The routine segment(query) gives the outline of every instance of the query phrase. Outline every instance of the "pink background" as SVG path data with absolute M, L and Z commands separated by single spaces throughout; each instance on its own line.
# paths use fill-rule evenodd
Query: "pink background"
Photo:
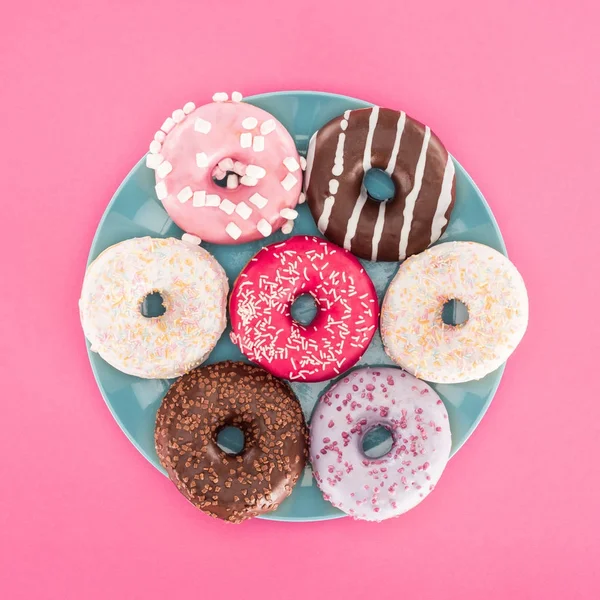
M 0 440 L 0 597 L 36 599 L 239 598 L 253 599 L 356 598 L 598 598 L 600 594 L 600 487 L 596 457 L 600 440 L 600 401 L 596 385 L 600 333 L 597 235 L 600 221 L 598 138 L 600 134 L 598 12 L 596 1 L 404 2 L 281 2 L 275 14 L 268 0 L 213 2 L 21 0 L 3 6 L 0 42 L 0 189 L 2 193 L 0 368 L 3 382 Z M 381 526 L 344 520 L 303 525 L 256 521 L 234 528 L 196 513 L 129 443 L 108 412 L 92 377 L 78 320 L 77 301 L 89 246 L 99 219 L 118 184 L 140 156 L 163 117 L 189 99 L 206 102 L 213 92 L 236 89 L 249 94 L 282 89 L 314 89 L 343 93 L 404 110 L 429 124 L 476 179 L 496 213 L 512 258 L 522 272 L 531 294 L 530 330 L 508 366 L 498 394 L 480 428 L 450 464 L 436 492 L 416 510 Z

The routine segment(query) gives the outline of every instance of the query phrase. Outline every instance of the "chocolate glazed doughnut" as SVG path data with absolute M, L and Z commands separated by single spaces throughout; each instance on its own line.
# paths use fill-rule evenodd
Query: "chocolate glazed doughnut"
M 307 455 L 307 429 L 299 403 L 290 388 L 261 368 L 244 363 L 228 361 L 195 369 L 178 379 L 170 388 L 158 410 L 155 431 L 155 442 L 158 456 L 170 479 L 191 503 L 211 516 L 235 523 L 275 510 L 284 499 L 290 495 L 303 470 Z M 238 427 L 245 434 L 244 449 L 238 454 L 227 454 L 217 444 L 217 433 L 226 426 Z
M 376 107 L 345 112 L 322 127 L 312 138 L 309 145 L 305 183 L 307 201 L 320 231 L 331 241 L 360 257 L 374 261 L 397 261 L 422 251 L 439 238 L 447 226 L 455 199 L 455 173 L 453 161 L 440 141 L 430 129 L 401 112 Z M 364 175 L 371 168 L 385 170 L 395 184 L 395 195 L 387 201 L 379 202 L 369 196 L 363 184 Z

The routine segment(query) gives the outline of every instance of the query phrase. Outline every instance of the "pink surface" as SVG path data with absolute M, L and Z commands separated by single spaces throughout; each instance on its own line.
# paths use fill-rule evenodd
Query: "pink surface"
M 2 235 L 0 241 L 3 323 L 0 338 L 0 367 L 4 381 L 0 443 L 0 597 L 4 599 L 205 598 L 316 598 L 597 598 L 600 587 L 600 487 L 596 457 L 600 435 L 600 402 L 596 388 L 600 335 L 597 231 L 600 221 L 598 193 L 598 7 L 592 0 L 539 2 L 521 0 L 411 3 L 383 0 L 369 8 L 312 0 L 282 4 L 275 14 L 266 0 L 223 4 L 185 3 L 38 1 L 26 0 L 3 6 L 0 60 Z M 450 463 L 434 494 L 408 515 L 380 525 L 343 520 L 303 525 L 256 521 L 235 528 L 205 517 L 189 506 L 124 437 L 103 403 L 88 364 L 76 306 L 91 238 L 107 202 L 166 115 L 189 99 L 207 101 L 214 91 L 240 89 L 246 94 L 289 88 L 330 90 L 402 109 L 429 124 L 480 184 L 500 223 L 513 261 L 518 265 L 530 290 L 531 321 L 528 333 L 510 361 L 496 399 L 478 431 Z

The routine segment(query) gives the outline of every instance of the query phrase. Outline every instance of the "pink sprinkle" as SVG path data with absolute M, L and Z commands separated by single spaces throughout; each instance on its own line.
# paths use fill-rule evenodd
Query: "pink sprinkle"
M 333 428 L 334 426 L 334 421 L 332 420 L 330 420 L 328 424 L 328 428 Z

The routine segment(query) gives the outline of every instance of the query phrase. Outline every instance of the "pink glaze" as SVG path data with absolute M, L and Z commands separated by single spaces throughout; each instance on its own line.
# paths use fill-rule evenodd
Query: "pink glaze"
M 302 185 L 302 170 L 291 171 L 282 161 L 290 157 L 300 162 L 294 141 L 285 128 L 267 112 L 249 104 L 236 102 L 214 102 L 200 107 L 188 114 L 168 132 L 163 142 L 153 142 L 156 153 L 172 166 L 172 170 L 161 178 L 160 164 L 156 170 L 157 193 L 169 215 L 183 230 L 212 243 L 241 243 L 264 238 L 281 227 L 289 219 L 279 214 L 283 208 L 293 209 L 297 203 Z M 237 176 L 233 177 L 235 189 L 220 188 L 213 180 L 213 173 L 220 177 L 226 173 L 217 165 L 228 158 L 238 162 L 241 170 L 249 165 L 261 167 L 267 172 L 255 185 L 239 184 Z M 261 209 L 262 199 L 258 199 L 258 206 L 249 199 L 257 193 L 268 201 Z M 209 195 L 218 196 L 219 207 L 206 200 Z M 243 127 L 242 122 L 253 124 L 251 118 L 255 118 L 257 124 L 251 129 Z M 263 127 L 265 133 L 261 135 L 261 126 L 266 122 L 274 123 L 273 129 Z M 230 203 L 236 206 L 242 202 L 246 204 L 237 213 Z M 281 184 L 287 178 L 288 189 Z M 195 196 L 190 196 L 190 192 L 201 192 Z M 163 180 L 166 188 L 161 190 Z M 257 228 L 261 220 L 265 221 Z
M 324 381 L 342 373 L 355 364 L 365 351 L 376 330 L 378 319 L 378 304 L 374 286 L 357 259 L 347 251 L 320 238 L 305 236 L 296 236 L 285 241 L 265 247 L 245 267 L 236 282 L 230 298 L 231 339 L 247 357 L 280 378 L 305 381 Z M 318 309 L 314 319 L 307 327 L 295 321 L 291 315 L 291 306 L 298 296 L 307 293 L 312 294 Z
M 451 433 L 446 409 L 441 399 L 430 386 L 398 368 L 383 367 L 357 369 L 339 381 L 321 397 L 312 415 L 310 452 L 314 476 L 326 499 L 339 509 L 358 519 L 379 521 L 402 514 L 417 505 L 433 490 L 447 463 L 451 447 Z M 379 458 L 369 458 L 363 453 L 362 442 L 366 432 L 378 426 L 385 426 L 392 434 L 393 446 L 387 454 Z

